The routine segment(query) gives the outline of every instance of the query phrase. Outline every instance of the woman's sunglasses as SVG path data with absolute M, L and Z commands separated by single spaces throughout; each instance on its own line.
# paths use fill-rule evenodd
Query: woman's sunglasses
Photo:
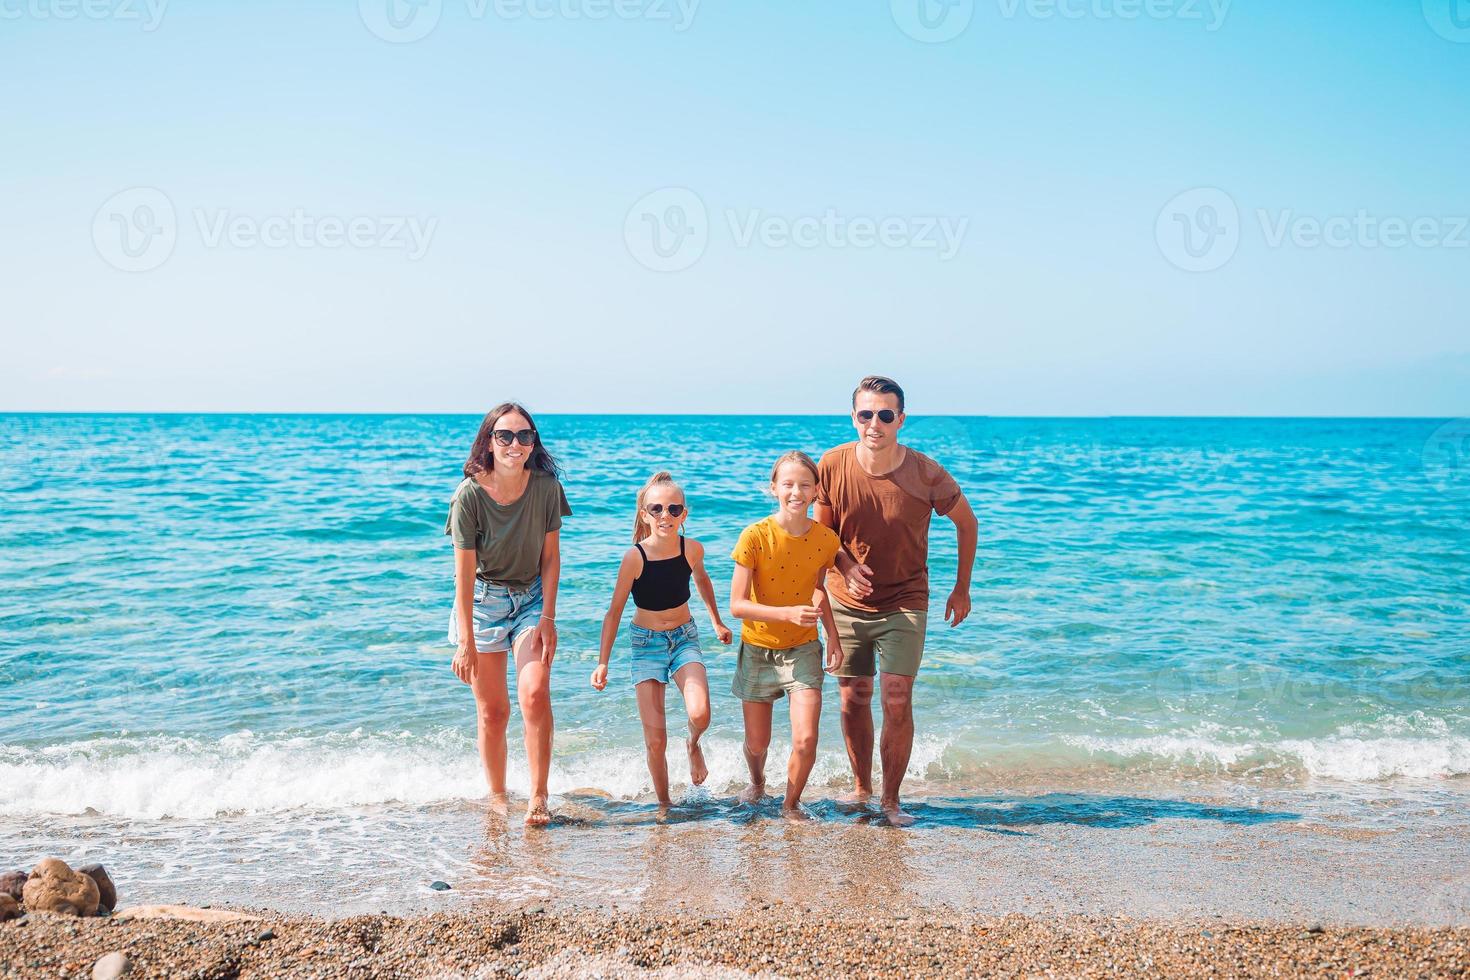
M 685 505 L 676 503 L 670 504 L 666 507 L 663 504 L 655 503 L 646 505 L 644 509 L 650 516 L 657 517 L 661 516 L 666 510 L 669 517 L 676 518 L 682 515 L 686 509 Z
M 514 441 L 518 442 L 523 446 L 530 446 L 534 444 L 535 438 L 535 430 L 531 429 L 512 430 L 506 429 L 496 429 L 493 433 L 494 439 L 500 446 L 509 446 Z
M 869 410 L 863 410 L 856 412 L 856 417 L 859 422 L 865 424 L 871 422 L 875 415 L 882 424 L 890 424 L 894 422 L 896 414 L 893 410 L 883 409 L 876 412 Z

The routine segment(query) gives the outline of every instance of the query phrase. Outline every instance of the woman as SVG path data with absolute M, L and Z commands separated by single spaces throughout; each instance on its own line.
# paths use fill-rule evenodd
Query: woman
M 572 514 L 559 480 L 557 462 L 544 447 L 530 413 L 516 403 L 499 404 L 484 417 L 463 470 L 465 478 L 454 493 L 445 533 L 454 540 L 456 593 L 448 637 L 458 647 L 451 666 L 457 676 L 471 687 L 477 703 L 478 747 L 494 807 L 506 808 L 506 733 L 508 718 L 507 653 L 514 656 L 531 786 L 525 822 L 539 827 L 550 822 L 547 785 L 554 728 L 550 698 L 550 670 L 557 643 L 555 619 L 560 566 L 559 534 L 562 518 Z

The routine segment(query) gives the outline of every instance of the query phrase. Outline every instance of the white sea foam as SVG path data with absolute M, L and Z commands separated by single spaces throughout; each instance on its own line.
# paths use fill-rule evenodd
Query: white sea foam
M 387 803 L 430 804 L 483 797 L 485 786 L 472 736 L 444 729 L 431 734 L 356 732 L 309 736 L 260 735 L 244 731 L 215 741 L 180 737 L 108 738 L 42 748 L 0 747 L 0 816 L 92 814 L 145 819 L 207 817 L 304 809 L 327 809 Z M 642 749 L 625 747 L 558 753 L 553 764 L 549 787 L 555 795 L 588 788 L 618 799 L 633 799 L 652 790 Z M 710 774 L 706 784 L 714 792 L 726 792 L 747 779 L 739 741 L 711 739 L 705 745 Z M 908 770 L 912 778 L 943 778 L 944 740 L 919 737 Z M 820 752 L 811 780 L 813 786 L 842 785 L 849 777 L 845 753 L 838 745 Z M 524 757 L 515 743 L 510 746 L 508 785 L 512 793 L 524 794 L 528 788 Z M 688 771 L 683 739 L 671 739 L 668 760 L 672 782 L 680 784 Z M 788 746 L 773 741 L 768 759 L 768 781 L 779 787 Z
M 1356 733 L 1348 729 L 1332 736 L 1271 742 L 1247 740 L 1234 741 L 1209 732 L 1138 737 L 1064 736 L 1063 741 L 1096 757 L 1104 757 L 1127 769 L 1135 767 L 1203 770 L 1226 773 L 1254 770 L 1296 771 L 1306 776 L 1356 782 L 1366 782 L 1397 778 L 1439 778 L 1470 774 L 1470 738 L 1448 735 L 1406 736 Z

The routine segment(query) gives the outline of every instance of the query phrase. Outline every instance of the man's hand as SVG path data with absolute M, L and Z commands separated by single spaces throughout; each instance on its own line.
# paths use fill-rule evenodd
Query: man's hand
M 604 690 L 607 682 L 608 664 L 604 663 L 599 663 L 592 673 L 590 681 L 592 687 L 599 691 Z
M 538 621 L 536 629 L 541 642 L 541 663 L 545 666 L 550 667 L 556 652 L 557 642 L 557 633 L 555 623 L 552 619 L 542 616 Z
M 968 588 L 957 585 L 948 598 L 945 609 L 945 619 L 951 627 L 957 626 L 967 618 L 971 611 L 971 600 Z
M 846 586 L 849 593 L 853 598 L 861 600 L 866 598 L 872 594 L 873 588 L 871 581 L 872 569 L 864 563 L 856 563 L 850 566 L 844 577 Z

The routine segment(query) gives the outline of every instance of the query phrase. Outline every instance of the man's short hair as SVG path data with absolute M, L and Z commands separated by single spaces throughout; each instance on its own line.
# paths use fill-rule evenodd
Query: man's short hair
M 860 381 L 852 396 L 852 401 L 854 410 L 858 394 L 864 391 L 868 391 L 880 394 L 891 394 L 896 396 L 898 404 L 898 410 L 899 414 L 904 414 L 904 393 L 902 388 L 896 381 L 884 376 L 870 375 Z

